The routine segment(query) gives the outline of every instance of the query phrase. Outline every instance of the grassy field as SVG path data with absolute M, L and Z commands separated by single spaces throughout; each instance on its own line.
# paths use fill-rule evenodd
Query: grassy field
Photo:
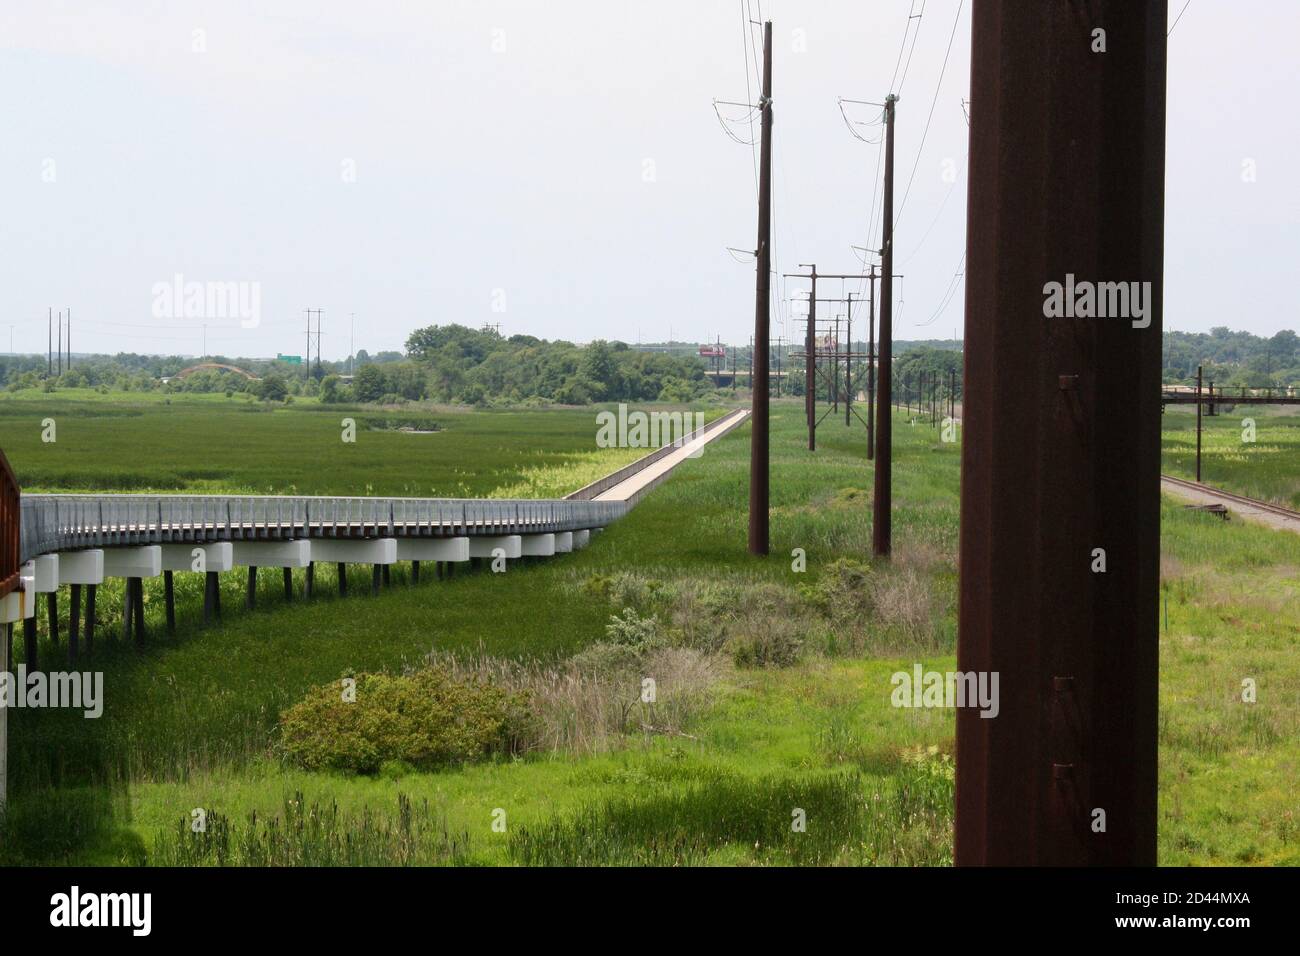
M 113 645 L 114 604 L 105 601 L 95 666 L 105 670 L 106 713 L 95 722 L 59 710 L 10 713 L 10 812 L 0 844 L 0 861 L 53 863 L 808 864 L 944 864 L 951 861 L 952 712 L 892 708 L 890 674 L 901 669 L 954 669 L 958 448 L 900 417 L 895 429 L 896 559 L 886 566 L 870 564 L 870 480 L 862 430 L 823 425 L 815 458 L 804 449 L 800 405 L 779 404 L 773 425 L 772 556 L 764 561 L 744 554 L 748 426 L 717 442 L 580 553 L 411 586 L 402 569 L 380 597 L 335 598 L 324 568 L 317 600 L 287 605 L 270 581 L 256 611 L 234 610 L 219 627 L 197 627 L 198 588 L 180 575 L 182 618 L 175 638 L 161 636 L 160 594 L 150 591 L 151 642 L 143 653 Z M 1300 863 L 1294 787 L 1300 760 L 1300 573 L 1300 537 L 1186 511 L 1168 502 L 1163 513 L 1163 585 L 1168 622 L 1162 629 L 1160 858 L 1162 863 Z M 659 625 L 671 645 L 655 662 L 662 704 L 636 705 L 617 733 L 580 737 L 552 749 L 430 772 L 394 764 L 369 777 L 305 771 L 286 762 L 277 738 L 277 717 L 311 688 L 359 671 L 398 671 L 434 652 L 545 670 L 600 647 L 627 608 Z M 532 433 L 494 412 L 462 427 L 491 450 L 512 434 L 532 443 Z M 149 462 L 166 435 L 144 431 L 130 460 Z M 273 469 L 255 461 L 256 477 L 238 473 L 213 479 L 256 488 Z M 196 807 L 209 813 L 208 833 L 198 840 L 188 826 Z M 669 703 L 688 684 L 700 693 L 675 714 Z M 400 485 L 412 461 L 388 461 L 389 480 Z M 1258 703 L 1241 703 L 1241 682 L 1258 682 Z M 254 428 L 279 428 L 274 414 L 258 413 Z M 536 426 L 544 444 L 562 425 Z M 508 482 L 505 465 L 481 486 Z M 795 549 L 806 554 L 807 571 L 796 571 Z
M 34 390 L 0 395 L 0 443 L 26 492 L 117 491 L 128 492 L 410 496 L 415 497 L 542 497 L 562 495 L 628 462 L 649 449 L 597 448 L 597 408 L 498 412 L 409 405 L 398 408 L 344 407 L 301 401 L 285 407 L 218 395 L 102 395 L 84 388 L 47 394 Z M 344 442 L 344 418 L 355 421 L 355 442 Z M 55 441 L 42 440 L 51 419 Z
M 1202 482 L 1225 490 L 1300 510 L 1300 406 L 1221 406 L 1219 415 L 1202 417 Z M 1196 417 L 1194 406 L 1167 406 L 1162 420 L 1164 473 L 1189 479 L 1195 479 Z

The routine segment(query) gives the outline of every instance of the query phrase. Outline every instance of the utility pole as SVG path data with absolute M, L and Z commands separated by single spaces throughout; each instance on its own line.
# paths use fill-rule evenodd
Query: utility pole
M 1196 445 L 1195 478 L 1197 483 L 1201 482 L 1202 423 L 1202 366 L 1198 365 L 1196 392 Z
M 315 313 L 316 321 L 317 369 L 321 369 L 321 318 L 322 310 L 309 308 L 304 310 L 307 318 L 306 329 L 306 350 L 304 357 L 308 379 L 312 376 L 311 361 L 311 350 L 312 332 L 311 328 L 312 314 Z
M 877 401 L 877 450 L 874 474 L 873 523 L 873 554 L 877 557 L 888 557 L 891 550 L 892 524 L 892 459 L 891 452 L 892 430 L 892 411 L 890 407 L 892 346 L 893 210 L 894 163 L 894 121 L 896 97 L 892 92 L 885 100 L 886 132 L 881 256 L 882 260 L 879 353 L 879 395 Z
M 955 863 L 959 865 L 1153 867 L 1157 861 L 1161 396 L 1165 198 L 1167 1 L 1094 0 L 1083 9 L 1068 0 L 1029 4 L 978 2 L 972 8 L 967 254 L 963 389 L 972 402 L 963 412 L 957 670 L 964 675 L 998 675 L 1000 708 L 996 716 L 968 706 L 956 708 Z M 1045 282 L 1065 282 L 1068 274 L 1152 284 L 1152 306 L 1145 329 L 1124 320 L 1044 317 Z M 1086 30 L 1104 24 L 1109 41 L 1105 54 L 1093 53 Z
M 354 337 L 355 325 L 355 313 L 350 313 L 350 331 L 349 354 L 348 371 L 350 377 L 354 375 L 353 365 L 355 350 L 355 341 Z
M 66 368 L 70 371 L 72 367 L 71 352 L 71 311 L 69 307 L 67 314 L 67 330 L 66 345 L 67 353 Z
M 778 399 L 782 394 L 782 373 L 781 350 L 784 339 L 778 338 L 775 348 L 773 351 L 776 367 L 776 384 L 775 389 Z
M 816 400 L 815 371 L 815 332 L 816 310 L 816 286 L 818 275 L 815 264 L 799 264 L 799 268 L 806 268 L 810 270 L 808 274 L 786 274 L 786 277 L 810 278 L 811 282 L 811 291 L 809 297 L 809 310 L 805 335 L 805 412 L 808 431 L 808 449 L 815 452 L 815 404 Z
M 868 374 L 867 397 L 868 404 L 867 423 L 867 460 L 874 460 L 875 446 L 874 408 L 876 403 L 875 390 L 876 375 L 875 368 L 875 281 L 877 277 L 874 263 L 869 274 L 870 302 L 868 352 Z
M 61 310 L 58 316 L 57 349 L 57 372 L 61 377 L 63 370 L 63 314 Z
M 761 116 L 759 206 L 756 252 L 755 330 L 751 350 L 751 445 L 748 549 L 751 554 L 764 555 L 769 554 L 769 372 L 768 368 L 770 313 L 770 244 L 772 93 L 772 22 L 764 23 L 764 56 L 763 79 L 760 103 Z
M 806 327 L 805 340 L 805 398 L 808 432 L 808 448 L 811 452 L 816 450 L 815 428 L 816 388 L 815 380 L 816 374 L 815 344 L 816 340 L 815 328 L 816 318 L 816 288 L 817 276 L 815 264 L 809 265 L 811 280 L 811 290 L 809 300 L 809 310 Z
M 850 407 L 853 394 L 852 369 L 851 361 L 853 348 L 852 337 L 852 309 L 853 293 L 849 291 L 846 295 L 846 335 L 847 345 L 845 353 L 845 425 L 850 427 Z
M 831 402 L 833 411 L 838 411 L 839 401 L 839 325 L 840 317 L 838 313 L 834 318 L 834 332 L 831 341 L 830 358 L 831 372 L 827 386 L 830 393 L 829 397 Z
M 53 318 L 52 307 L 49 307 L 49 311 L 47 319 L 47 378 L 53 376 Z

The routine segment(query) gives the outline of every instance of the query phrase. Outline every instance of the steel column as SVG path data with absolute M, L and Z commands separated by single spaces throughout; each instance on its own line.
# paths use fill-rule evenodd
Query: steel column
M 1152 865 L 1156 862 L 1160 411 L 1167 3 L 1124 0 L 1043 0 L 1030 4 L 976 0 L 973 8 L 964 390 L 968 398 L 962 456 L 958 670 L 999 673 L 999 714 L 987 719 L 970 706 L 957 711 L 955 863 L 969 865 Z M 1047 282 L 1066 284 L 1069 273 L 1081 280 L 1151 283 L 1144 328 L 1125 318 L 1047 318 Z M 1106 30 L 1107 52 L 1092 53 L 1092 30 Z

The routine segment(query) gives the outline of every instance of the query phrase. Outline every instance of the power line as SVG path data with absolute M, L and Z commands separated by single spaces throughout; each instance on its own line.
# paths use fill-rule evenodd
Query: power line
M 898 90 L 892 91 L 899 95 L 905 82 L 915 48 L 920 29 L 925 7 L 925 0 L 922 0 L 921 11 L 915 16 L 918 21 L 916 29 L 913 35 L 912 44 L 909 50 L 906 64 L 904 65 L 902 78 L 899 81 Z M 909 24 L 911 18 L 909 15 Z
M 916 324 L 916 328 L 927 327 L 939 318 L 949 305 L 954 295 L 960 279 L 964 277 L 963 269 L 966 256 L 964 251 L 962 256 L 941 302 L 939 306 L 927 321 Z
M 1172 34 L 1172 32 L 1190 4 L 1191 0 L 1186 0 L 1174 22 L 1170 27 L 1167 33 L 1167 37 Z
M 909 180 L 906 188 L 895 219 L 896 226 L 905 207 L 919 163 L 945 73 L 963 6 L 964 0 L 959 0 L 956 15 L 945 55 L 932 101 Z
M 749 80 L 750 46 L 752 36 L 748 23 L 748 6 L 745 0 L 741 0 L 740 8 L 742 24 L 742 38 L 745 60 L 746 100 L 752 102 L 752 93 Z M 752 160 L 755 191 L 757 196 L 759 190 L 757 144 L 754 137 L 753 118 L 752 110 L 749 119 L 751 156 Z
M 896 93 L 900 91 L 894 89 L 894 83 L 898 76 L 899 65 L 901 65 L 903 52 L 907 45 L 907 40 L 908 34 L 911 28 L 911 22 L 914 18 L 919 20 L 919 15 L 913 15 L 916 0 L 911 0 L 909 7 L 909 14 L 905 26 L 905 30 L 896 64 L 895 69 L 890 81 L 889 88 L 891 93 Z M 918 22 L 917 27 L 918 34 L 920 25 Z M 909 53 L 909 66 L 911 57 Z M 921 9 L 924 10 L 924 2 Z M 913 49 L 915 44 L 915 39 L 913 42 Z
M 900 264 L 900 267 L 904 266 L 913 259 L 924 245 L 943 212 L 949 199 L 957 184 L 957 180 L 954 178 L 940 205 L 940 206 L 929 226 L 925 231 L 921 239 L 906 260 Z

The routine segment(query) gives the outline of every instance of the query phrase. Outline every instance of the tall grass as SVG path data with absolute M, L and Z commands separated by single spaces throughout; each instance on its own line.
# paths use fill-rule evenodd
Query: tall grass
M 243 822 L 234 821 L 218 812 L 208 813 L 197 830 L 194 817 L 183 818 L 156 839 L 149 863 L 155 866 L 250 866 L 254 867 L 447 865 L 463 862 L 470 848 L 469 833 L 451 833 L 445 819 L 432 812 L 426 800 L 416 807 L 407 796 L 399 794 L 396 813 L 377 812 L 367 808 L 355 816 L 341 812 L 337 803 L 309 803 L 300 791 L 285 799 L 280 815 L 259 818 L 255 811 Z
M 1231 405 L 1225 402 L 1215 416 L 1202 415 L 1202 482 L 1230 491 L 1300 510 L 1300 409 L 1290 406 Z M 1162 420 L 1162 468 L 1166 473 L 1190 479 L 1195 478 L 1195 407 L 1168 406 Z M 1254 427 L 1247 428 L 1247 419 Z
M 510 839 L 509 852 L 520 864 L 553 866 L 626 865 L 681 866 L 744 859 L 759 863 L 793 865 L 943 865 L 951 862 L 952 779 L 925 766 L 913 766 L 892 780 L 869 782 L 855 773 L 749 778 L 716 770 L 697 775 L 684 784 L 587 805 L 576 813 L 535 828 L 521 828 Z

